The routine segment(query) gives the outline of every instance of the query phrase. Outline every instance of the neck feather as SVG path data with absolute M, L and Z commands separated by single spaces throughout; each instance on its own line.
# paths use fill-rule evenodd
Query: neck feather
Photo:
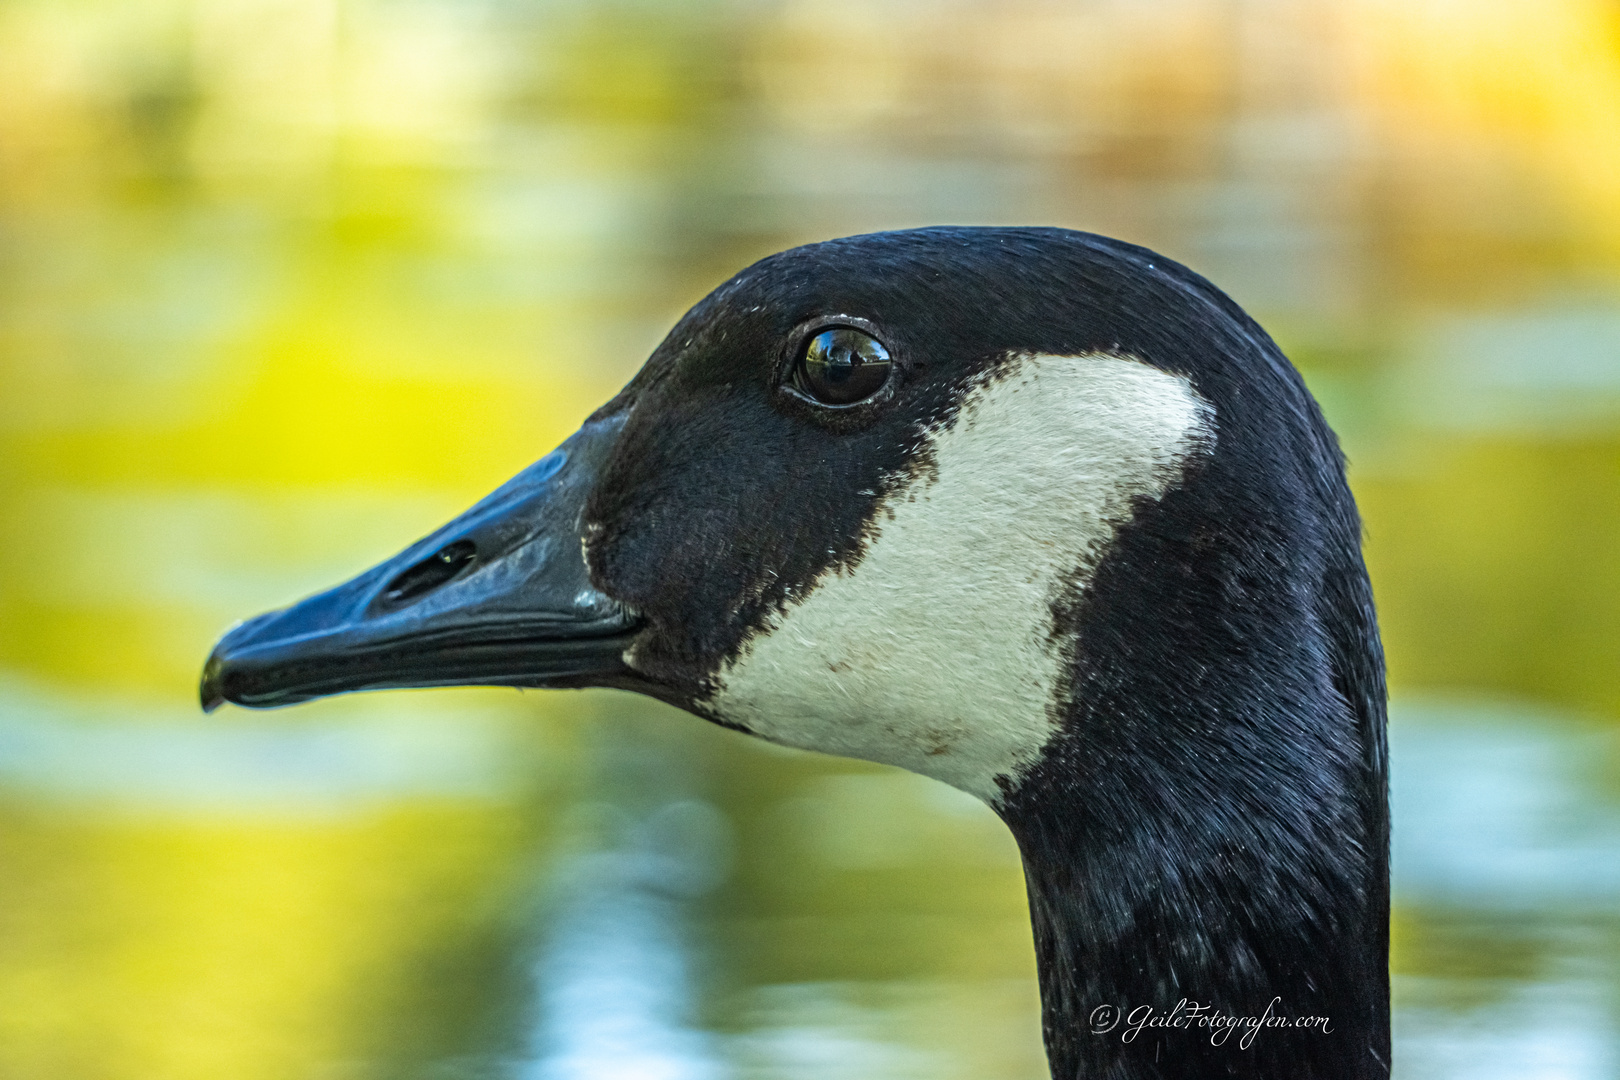
M 1081 672 L 1070 721 L 1043 760 L 999 806 L 1023 853 L 1041 982 L 1045 1036 L 1054 1079 L 1187 1080 L 1227 1076 L 1261 1080 L 1347 1080 L 1388 1076 L 1388 835 L 1381 696 L 1358 695 L 1325 663 L 1314 673 L 1307 657 L 1322 651 L 1303 647 L 1298 654 L 1245 673 L 1226 671 L 1167 700 L 1139 675 L 1110 687 L 1107 671 Z M 1241 1025 L 1224 1037 L 1210 1025 L 1216 1016 L 1266 1019 L 1252 1035 Z M 1133 672 L 1167 671 L 1148 654 Z
M 1388 1077 L 1387 899 L 1379 853 L 1361 844 L 1351 792 L 1328 804 L 1298 805 L 1295 820 L 1255 818 L 1256 804 L 1233 793 L 1180 808 L 1164 798 L 1121 814 L 1121 803 L 1090 783 L 1085 807 L 1064 801 L 1007 811 L 1024 855 L 1043 1000 L 1043 1028 L 1055 1080 L 1086 1078 L 1197 1080 L 1223 1076 L 1288 1080 Z M 1258 1031 L 1238 1026 L 1222 1035 L 1216 1018 L 1265 1018 Z M 1281 1026 L 1311 1016 L 1325 1019 L 1315 1027 Z
M 1053 606 L 1054 639 L 1068 642 L 1068 679 L 1055 702 L 1062 726 L 1031 771 L 1007 783 L 998 805 L 1023 853 L 1042 990 L 1045 1037 L 1055 1080 L 1210 1080 L 1366 1080 L 1389 1077 L 1388 820 L 1383 663 L 1355 512 L 1330 435 L 1310 408 L 1317 433 L 1286 456 L 1271 438 L 1244 444 L 1245 418 L 1234 404 L 1222 432 L 1227 447 L 1120 530 L 1092 579 Z M 1209 1026 L 1216 1016 L 1266 1025 L 1221 1035 Z

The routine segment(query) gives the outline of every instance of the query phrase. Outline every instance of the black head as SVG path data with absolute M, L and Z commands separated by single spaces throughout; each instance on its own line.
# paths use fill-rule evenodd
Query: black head
M 456 521 L 347 585 L 233 629 L 208 662 L 203 700 L 270 706 L 348 690 L 415 685 L 620 686 L 642 691 L 732 726 L 759 729 L 771 695 L 751 690 L 754 708 L 726 708 L 728 670 L 783 625 L 786 615 L 840 578 L 864 586 L 861 566 L 889 528 L 899 535 L 898 503 L 938 497 L 942 451 L 987 475 L 934 513 L 960 522 L 959 543 L 916 536 L 882 586 L 921 599 L 898 608 L 871 592 L 864 612 L 828 612 L 853 654 L 911 635 L 949 650 L 946 667 L 968 671 L 1004 645 L 1016 665 L 1038 644 L 1068 670 L 1081 629 L 1078 602 L 1119 527 L 1166 494 L 1207 476 L 1193 548 L 1204 559 L 1227 543 L 1273 542 L 1297 560 L 1342 491 L 1332 439 L 1292 369 L 1262 332 L 1208 282 L 1152 252 L 1095 236 L 1056 229 L 936 228 L 833 240 L 769 256 L 722 285 L 680 320 L 634 380 L 566 444 Z M 1012 596 L 1043 641 L 994 642 L 950 614 L 985 615 L 957 594 L 996 586 L 984 563 L 1027 557 L 999 531 L 1056 552 L 1035 588 Z M 767 736 L 917 766 L 916 753 L 888 754 L 869 740 L 839 740 L 836 715 L 811 733 L 774 727 Z M 1048 719 L 1056 727 L 1074 690 L 1066 669 L 1046 681 Z M 998 764 L 1017 774 L 1039 747 L 1000 747 Z M 959 415 L 974 412 L 973 444 L 946 447 Z M 783 687 L 782 694 L 839 693 L 835 680 Z M 804 663 L 837 665 L 836 649 L 803 650 Z M 1094 459 L 1053 465 L 1068 440 Z M 953 739 L 948 726 L 908 736 L 938 746 Z M 1204 596 L 1199 615 L 1232 605 L 1232 596 Z M 1181 589 L 1167 563 L 1159 587 Z M 871 676 L 893 675 L 893 664 L 876 663 Z
M 1074 965 L 1136 972 L 1117 992 L 1172 995 L 1187 973 L 1235 967 L 1240 1005 L 1269 985 L 1342 990 L 1355 1046 L 1376 1042 L 1380 993 L 1344 989 L 1377 983 L 1384 844 L 1381 664 L 1354 511 L 1336 444 L 1296 372 L 1244 312 L 1201 277 L 1142 248 L 1067 230 L 938 228 L 846 238 L 781 252 L 741 272 L 689 311 L 627 387 L 557 451 L 458 520 L 349 584 L 233 629 L 208 661 L 203 702 L 275 705 L 348 690 L 413 685 L 613 686 L 635 690 L 775 741 L 899 764 L 981 795 L 1013 825 L 1029 865 L 1054 1064 L 1091 1060 L 1052 1024 L 1099 992 Z M 1362 952 L 1318 969 L 1308 955 L 1349 934 Z M 1195 919 L 1211 929 L 1153 952 L 1150 941 Z

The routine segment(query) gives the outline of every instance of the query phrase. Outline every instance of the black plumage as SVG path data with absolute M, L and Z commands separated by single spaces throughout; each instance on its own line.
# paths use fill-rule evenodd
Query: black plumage
M 1160 499 L 1140 499 L 1085 581 L 1078 576 L 1051 599 L 1051 637 L 1067 672 L 1053 704 L 1060 728 L 1027 774 L 1004 780 L 998 807 L 1024 857 L 1041 979 L 1045 1035 L 1055 1078 L 1362 1078 L 1388 1075 L 1388 826 L 1382 658 L 1354 507 L 1337 443 L 1302 381 L 1268 336 L 1219 290 L 1186 268 L 1139 247 L 1069 230 L 937 228 L 848 238 L 786 251 L 746 269 L 691 309 L 628 386 L 592 418 L 591 473 L 564 473 L 579 529 L 551 558 L 582 541 L 597 602 L 589 629 L 570 637 L 564 602 L 537 578 L 518 599 L 555 616 L 553 629 L 506 642 L 482 637 L 454 675 L 423 656 L 450 646 L 433 621 L 373 632 L 374 590 L 464 534 L 454 522 L 378 571 L 305 604 L 324 621 L 289 655 L 301 608 L 245 624 L 220 644 L 205 676 L 204 699 L 273 704 L 318 693 L 429 681 L 561 686 L 612 685 L 647 693 L 733 727 L 710 701 L 723 668 L 830 572 L 856 572 L 890 495 L 930 470 L 928 431 L 949 424 L 967 389 L 1022 354 L 1126 356 L 1184 377 L 1213 410 L 1213 436 Z M 785 388 L 804 335 L 831 321 L 870 330 L 891 352 L 896 372 L 878 398 L 829 411 Z M 1326 1017 L 1323 1027 L 1269 1027 L 1243 1046 L 1198 1027 L 1098 1033 L 1100 1005 L 1171 1012 L 1182 1000 L 1231 1016 Z M 299 686 L 313 652 L 379 655 L 351 685 Z M 473 565 L 466 571 L 467 611 L 483 602 Z M 569 670 L 537 659 L 569 642 Z M 508 557 L 481 547 L 482 564 Z

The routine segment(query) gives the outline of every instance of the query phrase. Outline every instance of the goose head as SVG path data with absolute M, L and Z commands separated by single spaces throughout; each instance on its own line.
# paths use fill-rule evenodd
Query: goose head
M 1353 505 L 1336 442 L 1298 376 L 1263 331 L 1209 282 L 1148 250 L 1067 230 L 937 228 L 845 238 L 786 251 L 738 273 L 684 316 L 634 379 L 567 441 L 454 521 L 349 583 L 232 628 L 205 665 L 202 703 L 274 706 L 363 688 L 462 685 L 629 688 L 771 742 L 902 766 L 979 796 L 1007 821 L 1023 852 L 1039 962 L 1048 1053 L 1055 1077 L 1363 1077 L 1387 1075 L 1387 851 L 1382 664 Z M 1327 1027 L 1265 1027 L 1242 1048 L 1187 1015 L 1323 1017 Z M 1176 1013 L 1184 1022 L 1125 1040 L 1106 1009 Z

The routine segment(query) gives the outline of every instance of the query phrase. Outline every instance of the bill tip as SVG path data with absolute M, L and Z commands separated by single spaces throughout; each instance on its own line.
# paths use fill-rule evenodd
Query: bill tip
M 217 710 L 226 700 L 222 687 L 221 671 L 222 665 L 216 653 L 209 658 L 203 670 L 199 683 L 199 700 L 203 713 L 210 714 Z

